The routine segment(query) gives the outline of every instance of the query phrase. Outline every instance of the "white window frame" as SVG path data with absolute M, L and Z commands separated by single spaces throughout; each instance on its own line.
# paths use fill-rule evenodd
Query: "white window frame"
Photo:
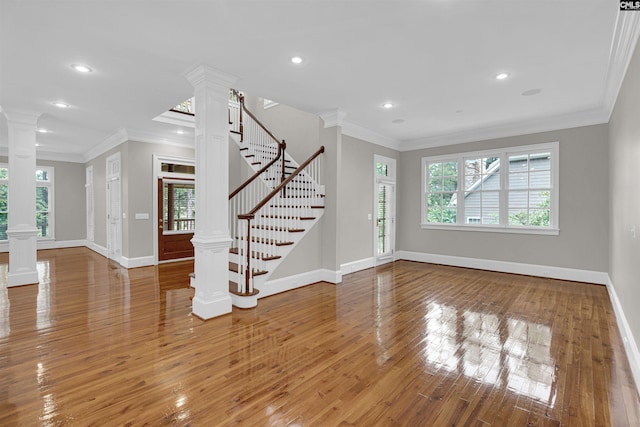
M 54 194 L 55 190 L 54 177 L 54 167 L 50 166 L 43 166 L 37 165 L 35 170 L 46 170 L 49 177 L 49 181 L 40 181 L 36 180 L 36 176 L 33 177 L 36 187 L 46 187 L 49 189 L 48 194 L 48 214 L 49 236 L 37 237 L 37 241 L 42 241 L 55 240 L 55 198 Z M 0 184 L 5 184 L 10 185 L 11 177 L 11 171 L 8 164 L 2 163 L 0 167 L 8 170 L 9 179 L 0 179 Z M 4 240 L 0 240 L 0 242 L 7 242 L 8 238 Z M 35 204 L 36 200 L 34 199 L 33 203 Z
M 531 234 L 550 235 L 558 235 L 560 230 L 559 223 L 559 141 L 545 143 L 471 152 L 465 152 L 422 158 L 421 197 L 421 228 L 426 229 L 455 230 Z M 551 153 L 550 166 L 551 173 L 550 196 L 550 227 L 508 225 L 508 200 L 509 156 L 547 152 Z M 464 159 L 473 157 L 499 157 L 501 165 L 499 198 L 500 202 L 500 219 L 499 224 L 477 224 L 464 222 Z M 458 178 L 456 223 L 437 223 L 427 222 L 428 163 L 457 161 L 458 165 Z

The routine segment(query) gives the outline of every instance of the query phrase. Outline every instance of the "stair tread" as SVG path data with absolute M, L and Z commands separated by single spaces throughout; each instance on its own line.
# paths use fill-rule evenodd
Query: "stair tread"
M 252 242 L 259 243 L 268 244 L 278 246 L 285 246 L 294 244 L 294 242 L 290 241 L 278 241 L 273 239 L 269 239 L 252 237 L 251 240 Z M 241 240 L 245 240 L 245 237 L 236 237 L 236 238 Z
M 285 232 L 297 232 L 306 231 L 303 229 L 294 229 L 287 227 L 268 226 L 260 225 L 253 225 L 252 228 L 256 229 L 272 231 Z
M 238 271 L 238 264 L 231 262 L 229 262 L 229 271 L 237 273 Z M 252 269 L 254 278 L 256 276 L 262 275 L 268 273 L 268 271 Z
M 314 220 L 317 218 L 315 217 L 294 217 L 278 215 L 263 215 L 265 214 L 259 216 L 266 218 L 274 218 L 285 219 L 310 220 Z
M 263 261 L 267 261 L 279 259 L 282 257 L 278 255 L 265 256 L 267 255 L 253 251 L 252 252 L 252 258 L 255 259 L 262 259 Z M 230 248 L 228 252 L 236 255 L 240 255 L 239 249 L 237 248 Z

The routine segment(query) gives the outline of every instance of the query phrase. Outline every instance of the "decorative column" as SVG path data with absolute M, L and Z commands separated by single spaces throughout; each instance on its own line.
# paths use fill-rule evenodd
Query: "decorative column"
M 232 303 L 229 291 L 228 251 L 232 241 L 229 234 L 228 209 L 228 143 L 229 135 L 228 112 L 229 89 L 235 82 L 235 78 L 205 65 L 199 65 L 184 75 L 194 87 L 195 103 L 195 152 L 196 214 L 195 233 L 192 240 L 195 254 L 195 277 L 192 284 L 195 288 L 195 296 L 192 301 L 192 310 L 194 314 L 206 320 L 232 311 Z
M 40 114 L 22 112 L 3 109 L 8 125 L 9 186 L 8 193 L 8 223 L 7 234 L 9 242 L 9 270 L 7 276 L 8 286 L 15 286 L 38 283 L 38 275 L 36 267 L 37 251 L 36 204 L 36 184 L 35 180 L 36 160 L 36 139 L 37 121 Z

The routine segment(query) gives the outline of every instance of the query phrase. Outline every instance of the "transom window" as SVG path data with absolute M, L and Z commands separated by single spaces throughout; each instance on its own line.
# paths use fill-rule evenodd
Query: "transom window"
M 558 152 L 558 142 L 480 152 L 423 158 L 423 187 L 422 228 L 446 228 L 550 234 L 558 234 L 558 188 L 557 184 Z

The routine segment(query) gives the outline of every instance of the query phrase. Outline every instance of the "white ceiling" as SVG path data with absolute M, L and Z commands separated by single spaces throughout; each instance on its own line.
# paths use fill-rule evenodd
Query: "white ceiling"
M 377 142 L 401 149 L 447 144 L 607 121 L 640 28 L 637 12 L 618 12 L 618 3 L 610 0 L 434 0 L 396 1 L 318 0 L 120 1 L 0 0 L 0 106 L 43 113 L 38 124 L 51 132 L 38 135 L 39 156 L 85 160 L 102 144 L 121 138 L 189 143 L 192 134 L 176 135 L 176 126 L 152 121 L 158 115 L 192 95 L 192 88 L 182 74 L 195 65 L 203 63 L 237 77 L 236 88 L 314 113 L 339 109 L 346 114 L 344 124 L 347 133 L 366 135 Z M 69 67 L 73 62 L 91 65 L 93 72 L 82 76 Z M 0 145 L 7 146 L 7 130 L 5 118 L 0 119 Z M 301 55 L 306 61 L 297 66 L 288 61 L 292 55 Z M 51 103 L 63 99 L 72 107 L 62 110 Z M 380 104 L 391 100 L 397 107 L 385 111 Z M 494 78 L 499 71 L 511 74 L 501 82 Z M 523 91 L 541 89 L 538 95 L 522 96 Z

